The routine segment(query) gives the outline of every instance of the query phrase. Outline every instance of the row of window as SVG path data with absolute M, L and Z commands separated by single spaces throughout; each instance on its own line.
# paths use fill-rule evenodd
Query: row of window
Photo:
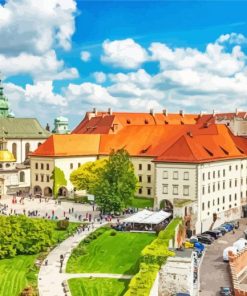
M 226 189 L 226 183 L 227 183 L 224 179 L 223 181 L 211 184 L 208 184 L 207 189 L 207 193 L 211 193 L 211 188 L 213 193 L 214 192 L 217 190 Z M 228 183 L 229 187 L 228 185 L 229 188 L 238 187 L 238 179 L 235 179 L 233 183 L 233 181 L 231 178 Z M 203 186 L 202 189 L 202 193 L 203 195 L 206 194 L 206 186 Z M 243 178 L 241 178 L 240 185 L 243 185 Z M 246 178 L 246 182 L 247 184 L 247 180 Z M 217 183 L 217 187 L 216 185 Z
M 147 170 L 150 171 L 151 171 L 151 164 L 147 164 Z M 143 164 L 139 164 L 138 167 L 139 170 L 142 170 L 143 168 Z
M 45 169 L 48 170 L 50 169 L 50 167 L 48 163 L 46 165 L 43 163 L 40 164 L 40 169 L 43 170 Z M 39 169 L 39 163 L 35 163 L 35 169 Z
M 150 187 L 146 188 L 146 192 L 144 192 L 144 188 L 141 187 L 138 189 L 138 193 L 141 194 L 147 194 L 149 197 L 152 193 L 152 188 L 148 188 Z
M 45 182 L 49 182 L 50 180 L 50 176 L 49 175 L 39 174 L 41 175 L 35 174 L 35 181 Z
M 221 174 L 224 178 L 226 174 L 226 169 L 221 170 L 223 171 L 219 170 L 211 172 L 210 171 L 206 174 L 207 173 L 203 173 L 202 176 L 203 181 L 205 181 L 206 180 L 206 176 L 207 176 L 207 180 L 209 180 L 212 178 L 214 179 L 218 177 L 219 179 L 221 176 Z M 230 165 L 229 167 L 229 171 L 232 171 L 233 170 L 233 166 Z M 235 170 L 238 171 L 239 167 L 238 165 L 235 165 Z M 243 164 L 240 165 L 241 169 L 245 168 L 244 167 Z
M 178 195 L 179 193 L 179 185 L 172 185 L 172 194 L 174 195 Z M 183 195 L 185 196 L 189 196 L 189 191 L 190 189 L 188 185 L 183 185 Z M 167 184 L 163 184 L 163 194 L 169 194 L 169 185 Z
M 146 177 L 147 177 L 146 181 L 147 179 L 147 183 L 151 183 L 152 177 L 151 179 L 151 175 L 147 175 Z M 138 177 L 139 182 L 143 182 L 143 177 L 144 176 L 140 175 Z
M 17 157 L 17 145 L 16 143 L 12 143 L 12 153 L 14 156 L 16 160 Z M 26 143 L 25 146 L 25 158 L 29 157 L 28 156 L 29 151 L 30 153 L 30 143 Z M 38 143 L 37 148 L 42 144 L 40 143 Z
M 173 180 L 178 180 L 179 178 L 179 172 L 177 171 L 173 171 L 172 176 L 173 176 Z M 189 180 L 189 171 L 188 173 L 187 171 L 183 173 L 183 180 Z M 169 178 L 169 174 L 168 171 L 163 171 L 163 179 L 167 179 Z

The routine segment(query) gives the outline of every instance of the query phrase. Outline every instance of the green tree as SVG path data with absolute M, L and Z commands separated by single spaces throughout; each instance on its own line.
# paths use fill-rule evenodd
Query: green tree
M 72 172 L 70 176 L 70 180 L 74 187 L 78 190 L 86 190 L 86 191 L 91 194 L 95 194 L 94 193 L 95 184 L 97 184 L 100 177 L 100 175 L 107 162 L 107 158 L 103 158 L 92 162 L 88 162 L 82 165 L 77 169 Z
M 116 151 L 112 151 L 108 160 L 105 166 L 100 172 L 98 180 L 94 188 L 94 193 L 97 203 L 101 208 L 103 212 L 120 211 L 128 206 L 133 198 L 137 187 L 138 182 L 134 172 L 134 168 L 132 163 L 130 160 L 128 152 L 123 149 Z
M 65 177 L 64 173 L 60 168 L 56 167 L 55 167 L 52 173 L 51 179 L 53 180 L 53 191 L 54 197 L 57 197 L 58 195 L 58 191 L 60 187 L 65 186 L 67 185 L 67 181 Z

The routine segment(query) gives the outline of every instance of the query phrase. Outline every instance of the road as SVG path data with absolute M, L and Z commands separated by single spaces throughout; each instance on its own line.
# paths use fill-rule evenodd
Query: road
M 243 231 L 247 228 L 246 223 L 247 225 L 247 219 L 241 219 L 239 229 L 235 230 L 235 234 L 231 233 L 227 233 L 221 238 L 215 241 L 212 245 L 208 246 L 201 266 L 200 273 L 200 287 L 199 296 L 213 296 L 220 295 L 219 292 L 221 286 L 231 286 L 231 280 L 230 275 L 229 264 L 224 262 L 223 261 L 223 251 L 226 247 L 230 246 L 237 240 L 241 237 L 243 237 Z

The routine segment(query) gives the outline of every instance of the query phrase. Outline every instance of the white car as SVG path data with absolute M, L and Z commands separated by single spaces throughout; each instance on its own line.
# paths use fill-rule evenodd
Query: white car
M 224 262 L 228 262 L 229 261 L 229 257 L 228 257 L 229 255 L 229 251 L 232 251 L 233 254 L 236 255 L 238 251 L 236 250 L 238 249 L 233 246 L 231 246 L 226 248 L 225 248 L 223 252 L 223 260 Z

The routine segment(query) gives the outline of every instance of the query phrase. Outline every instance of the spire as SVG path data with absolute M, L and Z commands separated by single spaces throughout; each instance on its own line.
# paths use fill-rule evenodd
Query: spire
M 4 88 L 2 82 L 2 74 L 0 71 L 0 118 L 5 118 L 12 117 L 14 116 L 9 113 L 9 105 L 8 100 L 4 94 Z

